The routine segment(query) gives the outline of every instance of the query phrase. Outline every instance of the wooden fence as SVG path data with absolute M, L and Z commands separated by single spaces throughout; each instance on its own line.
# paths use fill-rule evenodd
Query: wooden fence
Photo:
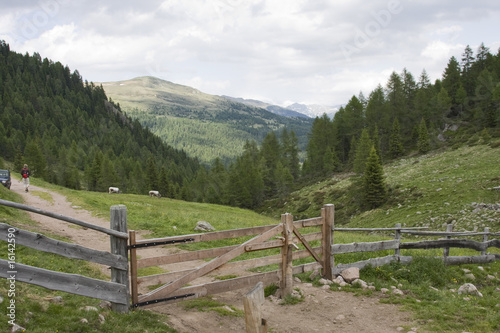
M 292 292 L 293 280 L 292 275 L 321 268 L 325 278 L 331 278 L 331 240 L 333 221 L 333 205 L 324 205 L 321 217 L 313 218 L 294 222 L 292 215 L 283 213 L 280 224 L 241 229 L 205 233 L 136 241 L 135 231 L 130 231 L 130 261 L 132 301 L 134 306 L 144 306 L 165 302 L 170 303 L 189 298 L 194 298 L 209 294 L 214 294 L 244 288 L 253 288 L 258 282 L 262 282 L 266 285 L 273 283 L 279 283 L 283 296 Z M 153 246 L 164 246 L 170 244 L 205 242 L 247 236 L 255 236 L 249 240 L 239 245 L 213 248 L 150 258 L 138 259 L 137 252 L 146 247 Z M 279 270 L 262 273 L 256 273 L 231 279 L 200 284 L 186 287 L 185 285 L 211 272 L 221 275 L 234 269 L 240 270 L 265 266 L 279 264 Z M 138 277 L 138 269 L 147 267 L 167 265 L 196 260 L 204 260 L 214 258 L 195 268 L 147 276 Z M 281 253 L 251 259 L 229 262 L 233 259 L 247 252 L 261 251 L 280 247 Z M 314 257 L 315 262 L 296 266 L 292 266 L 292 260 L 309 257 Z M 139 296 L 139 286 L 162 285 L 154 290 Z M 301 234 L 299 230 L 312 227 L 319 227 L 322 231 Z M 321 241 L 321 247 L 312 248 L 309 243 L 313 241 Z M 303 244 L 305 249 L 293 251 L 299 242 Z
M 111 252 L 99 251 L 81 246 L 52 239 L 43 235 L 20 229 L 0 222 L 0 239 L 9 243 L 9 260 L 0 259 L 0 278 L 14 278 L 15 280 L 44 287 L 50 289 L 110 301 L 112 305 L 112 309 L 118 312 L 128 312 L 130 299 L 129 292 L 127 245 L 127 220 L 126 207 L 122 205 L 112 206 L 110 210 L 111 220 L 111 230 L 72 218 L 24 205 L 0 199 L 0 205 L 32 212 L 50 217 L 104 233 L 110 236 L 111 246 Z M 60 255 L 74 259 L 79 259 L 109 266 L 111 270 L 111 282 L 87 277 L 81 275 L 58 272 L 27 265 L 16 262 L 15 249 L 18 244 L 41 251 Z
M 394 255 L 370 259 L 352 263 L 334 265 L 333 274 L 337 275 L 344 270 L 351 267 L 355 267 L 362 268 L 368 265 L 376 267 L 395 261 L 406 263 L 412 262 L 413 256 L 400 256 L 400 250 L 427 249 L 443 249 L 443 254 L 442 258 L 446 264 L 453 265 L 472 263 L 472 264 L 492 262 L 496 260 L 500 260 L 500 254 L 494 253 L 488 255 L 487 250 L 491 247 L 500 248 L 500 239 L 495 239 L 489 240 L 489 236 L 500 236 L 500 233 L 494 233 L 490 232 L 489 228 L 485 228 L 483 232 L 453 232 L 453 225 L 449 224 L 445 232 L 421 230 L 426 228 L 407 228 L 401 227 L 401 224 L 396 224 L 394 228 L 333 228 L 333 231 L 356 232 L 394 232 L 394 240 L 364 243 L 337 244 L 333 244 L 331 252 L 333 257 L 337 254 L 360 252 L 372 252 L 386 250 L 395 250 Z M 481 252 L 481 255 L 471 256 L 449 256 L 449 248 L 467 248 Z M 401 242 L 402 234 L 406 234 L 414 236 L 441 237 L 441 239 L 420 241 L 416 242 Z M 482 236 L 482 242 L 469 239 L 459 239 L 459 237 L 475 237 Z
M 447 264 L 484 263 L 500 259 L 500 254 L 487 254 L 488 247 L 500 248 L 500 241 L 496 239 L 489 240 L 488 236 L 498 236 L 500 233 L 491 233 L 487 227 L 484 232 L 453 232 L 450 225 L 445 233 L 421 230 L 426 228 L 405 228 L 398 224 L 393 228 L 334 228 L 334 205 L 325 205 L 321 211 L 321 217 L 295 221 L 290 213 L 282 215 L 281 224 L 249 228 L 136 241 L 135 231 L 130 231 L 131 284 L 132 302 L 134 306 L 144 306 L 165 302 L 169 303 L 181 300 L 243 288 L 252 288 L 260 281 L 266 285 L 272 283 L 279 283 L 282 295 L 290 294 L 293 287 L 293 274 L 320 269 L 323 277 L 329 279 L 350 267 L 362 268 L 368 265 L 378 266 L 395 261 L 409 263 L 413 257 L 399 255 L 402 249 L 430 249 L 443 248 L 443 258 Z M 202 242 L 247 236 L 258 235 L 244 243 L 239 245 L 193 251 L 137 260 L 137 251 L 147 246 L 164 246 L 172 244 Z M 240 270 L 260 267 L 279 263 L 279 270 L 263 273 L 257 273 L 242 277 L 190 286 L 185 285 L 210 272 L 220 275 L 235 268 Z M 349 232 L 392 232 L 395 236 L 393 240 L 364 243 L 334 244 L 334 236 L 336 231 Z M 166 265 L 197 260 L 204 260 L 214 258 L 198 267 L 186 270 L 173 270 L 166 273 L 139 277 L 137 271 L 141 268 Z M 394 249 L 393 255 L 351 263 L 335 264 L 335 255 L 356 252 L 373 252 Z M 273 248 L 281 248 L 281 254 L 230 262 L 229 261 L 246 252 L 263 250 Z M 453 257 L 448 255 L 451 247 L 468 248 L 480 251 L 481 255 L 464 257 Z M 402 234 L 445 238 L 441 239 L 414 242 L 402 242 Z M 139 286 L 162 285 L 154 290 L 139 296 Z M 311 263 L 293 266 L 292 260 L 311 257 L 316 261 Z M 308 227 L 320 227 L 321 231 L 302 234 L 299 230 Z M 482 242 L 466 239 L 457 239 L 457 237 L 471 237 L 482 236 Z M 313 241 L 321 241 L 321 246 L 312 248 L 309 243 Z M 303 244 L 304 249 L 298 250 L 297 243 Z

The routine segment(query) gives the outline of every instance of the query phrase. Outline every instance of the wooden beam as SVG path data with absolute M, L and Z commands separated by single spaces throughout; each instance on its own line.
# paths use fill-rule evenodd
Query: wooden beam
M 322 244 L 323 251 L 322 262 L 323 265 L 322 274 L 325 279 L 332 280 L 333 276 L 332 272 L 334 265 L 334 257 L 332 251 L 332 246 L 334 241 L 332 228 L 334 228 L 334 213 L 335 209 L 333 204 L 328 204 L 323 207 L 322 211 L 324 219 L 322 230 L 323 235 Z
M 246 294 L 244 295 L 243 300 L 245 315 L 246 333 L 262 333 L 267 332 L 265 321 L 262 317 L 262 306 L 264 302 L 264 290 L 262 282 L 258 282 L 257 285 Z
M 122 284 L 94 279 L 76 274 L 63 273 L 30 266 L 18 263 L 15 264 L 15 272 L 10 268 L 8 260 L 0 259 L 0 277 L 5 278 L 10 278 L 14 275 L 16 281 L 37 285 L 52 290 L 56 290 L 108 301 L 128 307 L 129 300 L 127 286 Z
M 2 205 L 14 208 L 32 212 L 38 214 L 43 215 L 74 224 L 87 228 L 98 231 L 102 232 L 109 235 L 124 239 L 128 239 L 128 234 L 123 232 L 118 231 L 109 229 L 96 225 L 83 221 L 77 219 L 54 213 L 37 208 L 13 202 L 5 200 L 0 199 L 0 205 Z
M 386 250 L 393 250 L 399 248 L 399 240 L 391 240 L 389 241 L 370 242 L 360 243 L 338 244 L 331 245 L 331 250 L 333 254 L 351 253 L 358 252 L 370 252 Z
M 308 251 L 314 258 L 317 262 L 321 262 L 321 260 L 314 250 L 313 249 L 309 244 L 306 239 L 302 236 L 295 226 L 293 224 L 293 232 L 306 248 Z
M 208 273 L 218 267 L 232 259 L 244 253 L 245 251 L 245 246 L 250 244 L 262 242 L 280 233 L 283 227 L 279 224 L 261 235 L 253 238 L 242 244 L 236 248 L 222 255 L 199 267 L 195 270 L 172 282 L 140 297 L 139 302 L 150 301 L 156 298 L 160 298 L 165 297 L 189 282 Z
M 109 252 L 91 249 L 75 244 L 65 242 L 53 239 L 40 234 L 16 228 L 4 223 L 0 223 L 0 240 L 7 241 L 7 230 L 12 228 L 16 230 L 14 232 L 16 240 L 16 244 L 21 245 L 44 252 L 57 254 L 72 259 L 80 259 L 121 269 L 126 269 L 128 266 L 128 261 L 123 259 L 123 257 L 109 253 Z
M 281 299 L 292 293 L 293 285 L 293 244 L 293 215 L 288 213 L 281 215 L 281 219 L 283 227 L 283 231 L 284 242 L 281 251 L 282 263 L 280 264 L 281 276 L 280 286 L 281 292 Z
M 110 207 L 110 221 L 111 229 L 121 232 L 127 233 L 127 208 L 123 205 L 115 205 Z M 127 242 L 128 234 L 126 238 L 120 238 L 113 236 L 110 237 L 111 247 L 111 253 L 120 256 L 128 262 L 128 253 Z M 127 294 L 127 303 L 129 298 L 129 276 L 128 265 L 126 269 L 121 269 L 111 268 L 111 281 L 125 286 Z M 129 305 L 127 304 L 116 303 L 112 302 L 112 309 L 117 312 L 128 313 Z

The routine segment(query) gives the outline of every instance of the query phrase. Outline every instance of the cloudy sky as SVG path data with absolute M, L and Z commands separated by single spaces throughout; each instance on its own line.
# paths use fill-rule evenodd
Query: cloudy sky
M 194 87 L 206 93 L 256 99 L 284 106 L 293 102 L 312 104 L 335 105 L 346 103 L 351 96 L 362 92 L 367 96 L 379 83 L 384 86 L 393 70 L 399 73 L 406 67 L 417 79 L 424 68 L 432 80 L 439 79 L 450 57 L 455 56 L 459 61 L 467 44 L 475 51 L 482 42 L 496 55 L 500 46 L 500 2 L 489 0 L 373 0 L 369 1 L 353 0 L 123 0 L 98 1 L 94 0 L 25 0 L 21 1 L 2 1 L 0 13 L 0 38 L 10 44 L 11 49 L 19 53 L 34 52 L 78 71 L 84 80 L 95 82 L 119 81 L 147 75 Z

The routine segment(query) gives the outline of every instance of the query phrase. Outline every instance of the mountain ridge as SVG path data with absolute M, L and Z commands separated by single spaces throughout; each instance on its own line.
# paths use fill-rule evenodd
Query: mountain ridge
M 127 80 L 97 83 L 101 85 L 110 99 L 119 104 L 122 110 L 148 128 L 165 142 L 178 149 L 182 149 L 191 156 L 199 158 L 203 163 L 210 164 L 216 158 L 220 158 L 225 161 L 229 161 L 240 155 L 246 141 L 253 140 L 260 143 L 266 134 L 272 131 L 279 132 L 286 128 L 289 131 L 294 131 L 298 139 L 300 148 L 303 152 L 307 143 L 307 136 L 311 127 L 313 119 L 300 115 L 289 117 L 274 113 L 264 108 L 246 104 L 221 96 L 207 94 L 196 89 L 154 77 L 146 76 Z

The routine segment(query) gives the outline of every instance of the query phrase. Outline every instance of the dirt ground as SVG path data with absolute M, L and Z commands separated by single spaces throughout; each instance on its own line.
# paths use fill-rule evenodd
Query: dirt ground
M 315 287 L 307 283 L 298 283 L 294 286 L 300 288 L 305 298 L 304 302 L 294 305 L 280 305 L 279 301 L 267 297 L 263 305 L 263 318 L 267 320 L 268 332 L 282 333 L 291 332 L 297 333 L 306 332 L 370 332 L 375 333 L 398 332 L 422 332 L 412 320 L 409 313 L 402 312 L 398 306 L 380 303 L 378 296 L 358 297 L 346 292 L 335 292 Z M 167 324 L 182 333 L 212 332 L 245 332 L 245 321 L 243 317 L 222 316 L 212 311 L 206 312 L 185 309 L 178 304 L 160 304 L 149 309 L 167 315 Z M 30 186 L 30 192 L 25 193 L 22 184 L 14 181 L 11 190 L 22 195 L 27 205 L 35 207 L 109 228 L 109 219 L 96 217 L 80 207 L 73 206 L 63 195 L 34 186 Z M 109 238 L 101 233 L 73 226 L 68 223 L 30 212 L 33 220 L 38 221 L 41 229 L 69 238 L 75 243 L 99 250 L 110 251 Z M 213 299 L 243 310 L 243 297 L 249 290 L 242 290 L 213 295 Z M 160 247 L 141 252 L 141 258 L 160 255 L 170 250 Z M 48 192 L 53 199 L 53 203 L 40 198 L 36 191 Z M 102 271 L 109 274 L 109 270 L 103 267 Z M 176 270 L 183 268 L 176 264 Z

